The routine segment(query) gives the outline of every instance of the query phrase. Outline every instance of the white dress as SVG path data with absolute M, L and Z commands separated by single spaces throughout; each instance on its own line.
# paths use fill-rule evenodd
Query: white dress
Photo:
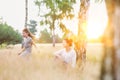
M 74 49 L 72 49 L 68 52 L 64 49 L 57 51 L 55 54 L 56 57 L 57 55 L 61 56 L 64 62 L 71 65 L 73 67 L 75 67 L 76 63 L 76 53 Z

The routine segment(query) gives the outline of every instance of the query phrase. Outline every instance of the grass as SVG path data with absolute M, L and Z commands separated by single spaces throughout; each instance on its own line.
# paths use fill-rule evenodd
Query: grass
M 62 44 L 57 44 L 55 48 L 53 48 L 51 44 L 39 44 L 41 45 L 36 45 L 38 46 L 37 49 L 33 48 L 33 53 L 30 59 L 28 60 L 25 59 L 18 56 L 17 54 L 20 49 L 20 45 L 16 45 L 13 49 L 1 49 L 0 52 L 0 80 L 101 80 L 99 79 L 100 75 L 100 58 L 98 60 L 98 56 L 99 58 L 101 53 L 101 50 L 99 46 L 96 52 L 100 51 L 98 52 L 100 53 L 95 53 L 94 49 L 93 47 L 92 49 L 90 44 L 87 49 L 88 49 L 87 57 L 88 59 L 86 63 L 81 66 L 81 68 L 79 68 L 73 69 L 69 67 L 67 70 L 65 67 L 62 63 L 58 62 L 55 61 L 52 53 L 53 53 L 58 50 L 62 48 L 61 45 Z M 80 69 L 83 68 L 82 70 Z M 100 55 L 97 55 L 98 54 Z M 97 59 L 94 59 L 95 58 Z
M 0 49 L 2 49 L 6 47 L 8 45 L 4 44 L 1 44 L 0 47 Z

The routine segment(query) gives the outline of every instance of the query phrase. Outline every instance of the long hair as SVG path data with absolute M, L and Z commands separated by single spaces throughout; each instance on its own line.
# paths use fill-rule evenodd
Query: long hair
M 24 27 L 23 32 L 28 33 L 28 36 L 32 38 L 34 41 L 35 37 L 26 27 L 25 29 Z

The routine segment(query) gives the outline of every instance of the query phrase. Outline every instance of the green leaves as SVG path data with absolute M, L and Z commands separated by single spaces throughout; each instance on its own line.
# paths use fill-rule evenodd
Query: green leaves
M 46 30 L 48 29 L 45 29 L 39 33 L 41 33 L 40 39 L 39 37 L 39 42 L 44 43 L 48 43 L 52 42 L 52 39 L 48 31 Z
M 60 22 L 63 18 L 67 17 L 66 18 L 70 19 L 74 17 L 74 14 L 71 13 L 73 9 L 72 5 L 77 1 L 75 0 L 36 0 L 35 2 L 36 6 L 38 6 L 40 10 L 39 9 L 40 13 L 39 11 L 40 15 L 39 14 L 40 18 L 42 18 L 40 22 L 40 25 L 49 25 L 50 30 L 51 29 L 55 29 L 55 22 L 58 21 L 59 21 L 59 24 L 60 24 Z M 44 9 L 42 8 L 43 4 L 45 8 L 46 6 L 46 12 L 44 12 L 44 15 L 41 15 L 41 14 Z M 57 25 L 59 26 L 61 26 L 59 25 Z
M 30 23 L 28 24 L 30 32 L 33 34 L 35 34 L 36 31 L 37 33 L 36 25 L 37 27 L 37 22 L 34 20 L 30 20 Z
M 39 41 L 41 43 L 51 43 L 52 42 L 52 38 L 51 34 L 46 30 L 48 29 L 45 29 L 39 33 L 42 35 L 40 36 Z M 56 41 L 57 42 L 62 42 L 61 38 L 57 35 L 55 35 Z
M 22 38 L 19 32 L 14 30 L 10 25 L 9 27 L 6 23 L 4 24 L 0 24 L 0 44 L 4 43 L 11 44 L 20 43 L 22 39 Z

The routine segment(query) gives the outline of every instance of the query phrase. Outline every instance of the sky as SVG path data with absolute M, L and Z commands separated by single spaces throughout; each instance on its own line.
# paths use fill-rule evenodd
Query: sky
M 0 0 L 0 17 L 2 17 L 5 23 L 6 22 L 10 25 L 16 29 L 18 29 L 20 31 L 24 28 L 25 16 L 25 0 Z M 39 18 L 37 16 L 38 10 L 34 3 L 34 0 L 28 0 L 28 7 L 29 7 L 28 11 L 29 15 L 28 13 L 28 18 L 29 20 L 34 19 L 35 20 Z
M 4 22 L 7 22 L 8 25 L 10 25 L 15 29 L 19 30 L 21 32 L 24 27 L 25 17 L 25 0 L 0 0 L 0 17 L 2 17 Z M 42 31 L 42 28 L 40 28 L 39 23 L 40 18 L 38 16 L 38 8 L 39 7 L 35 6 L 34 1 L 36 0 L 28 0 L 28 20 L 32 20 L 31 19 L 38 21 L 38 25 L 37 28 L 38 32 L 37 34 L 39 37 L 39 33 L 41 29 Z M 75 13 L 77 13 L 77 12 L 79 9 L 80 8 L 75 6 L 77 5 L 74 5 L 74 8 L 76 8 Z M 60 28 L 56 28 L 56 34 L 57 32 L 60 33 L 62 32 L 58 29 Z M 44 12 L 47 10 L 45 9 L 41 10 Z M 71 24 L 71 21 L 68 21 L 68 23 L 70 22 Z M 68 28 L 70 28 L 69 26 Z M 60 35 L 62 35 L 61 33 Z
M 21 32 L 24 27 L 25 17 L 25 0 L 0 0 L 0 17 L 2 17 L 4 22 L 7 22 L 7 24 L 12 26 L 15 29 L 19 30 Z M 107 21 L 107 14 L 105 6 L 105 4 L 104 0 L 103 1 L 102 3 L 94 3 L 93 0 L 91 0 L 91 4 L 89 10 L 88 19 L 88 23 L 87 34 L 89 38 L 96 38 L 101 35 L 102 35 L 103 32 L 105 28 Z M 77 0 L 77 4 L 74 5 L 74 10 L 76 15 L 74 19 L 72 20 L 65 20 L 62 22 L 66 23 L 67 28 L 68 28 L 75 34 L 77 34 L 77 24 L 78 26 L 77 14 L 79 10 L 79 0 Z M 38 9 L 36 5 L 35 7 L 34 0 L 28 0 L 28 20 L 32 20 L 31 19 L 38 21 L 39 24 L 39 22 L 40 18 L 36 15 L 38 15 Z M 37 37 L 39 34 L 40 30 L 42 30 L 38 24 L 37 30 L 38 30 Z M 56 30 L 56 33 L 61 33 L 58 27 Z M 44 9 L 43 9 L 44 11 L 46 10 Z M 58 34 L 61 35 L 63 34 Z
M 14 27 L 16 29 L 21 29 L 23 27 L 24 23 L 24 17 L 25 15 L 24 10 L 25 12 L 24 7 L 24 0 L 0 0 L 0 15 L 3 19 L 5 23 L 6 22 L 10 25 Z
M 100 2 L 96 3 L 92 0 L 91 0 L 91 4 L 89 9 L 88 20 L 87 33 L 88 39 L 93 38 L 94 39 L 98 38 L 102 35 L 103 35 L 105 29 L 108 21 L 107 9 L 106 8 L 105 0 L 102 1 L 104 2 L 98 3 Z

